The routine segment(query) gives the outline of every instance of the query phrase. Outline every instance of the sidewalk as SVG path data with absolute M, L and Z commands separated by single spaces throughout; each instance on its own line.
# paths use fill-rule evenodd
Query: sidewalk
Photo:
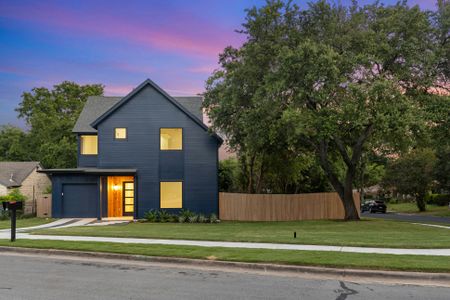
M 415 255 L 438 256 L 450 256 L 450 249 L 408 249 L 386 248 L 360 247 L 335 246 L 313 245 L 284 244 L 266 243 L 232 242 L 210 241 L 181 240 L 161 239 L 124 238 L 104 237 L 74 236 L 38 235 L 31 235 L 27 233 L 17 233 L 17 239 L 40 240 L 73 241 L 105 242 L 131 244 L 145 244 L 152 245 L 156 244 L 165 245 L 191 246 L 206 247 L 242 248 L 251 249 L 287 250 L 310 251 L 330 251 L 335 252 L 358 253 L 386 254 L 401 255 Z M 0 232 L 0 239 L 9 239 L 9 232 Z

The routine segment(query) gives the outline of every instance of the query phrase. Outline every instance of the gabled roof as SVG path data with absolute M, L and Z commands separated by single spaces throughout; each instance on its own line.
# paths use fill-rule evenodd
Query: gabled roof
M 29 162 L 0 162 L 0 184 L 7 187 L 17 187 L 21 186 L 22 182 L 30 175 L 32 171 L 40 167 L 39 162 L 31 161 Z
M 139 92 L 147 86 L 150 86 L 156 90 L 166 98 L 170 102 L 183 112 L 196 123 L 205 130 L 208 131 L 208 127 L 204 123 L 185 107 L 167 93 L 155 83 L 149 79 L 147 79 L 136 88 L 132 91 L 126 96 L 116 103 L 89 125 L 93 128 L 96 129 L 98 125 L 102 122 L 113 113 L 113 112 L 131 99 Z M 223 141 L 221 137 L 214 133 L 213 132 L 213 136 L 219 141 L 220 145 Z M 190 98 L 188 97 L 182 97 L 185 98 Z
M 114 105 L 122 99 L 122 97 L 117 97 L 95 96 L 89 96 L 84 106 L 82 111 L 79 116 L 73 129 L 72 132 L 85 133 L 95 133 L 98 131 L 89 125 L 96 120 L 100 116 L 110 109 Z

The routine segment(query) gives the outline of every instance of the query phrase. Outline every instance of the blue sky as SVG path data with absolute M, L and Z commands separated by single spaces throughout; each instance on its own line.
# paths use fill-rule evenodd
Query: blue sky
M 192 95 L 203 91 L 205 81 L 217 65 L 218 55 L 222 49 L 228 45 L 238 46 L 243 41 L 243 37 L 233 31 L 240 28 L 245 16 L 245 8 L 263 5 L 265 1 L 259 0 L 179 0 L 115 1 L 111 0 L 69 1 L 28 1 L 0 0 L 0 124 L 11 124 L 23 127 L 23 121 L 17 119 L 14 109 L 21 100 L 20 96 L 23 92 L 39 86 L 51 87 L 65 80 L 70 80 L 81 84 L 94 83 L 105 84 L 105 95 L 125 95 L 146 78 L 150 78 L 172 95 Z M 434 0 L 413 0 L 410 4 L 418 4 L 423 8 L 432 9 L 436 5 Z M 397 2 L 388 0 L 383 2 L 387 4 Z M 363 4 L 372 1 L 359 1 Z

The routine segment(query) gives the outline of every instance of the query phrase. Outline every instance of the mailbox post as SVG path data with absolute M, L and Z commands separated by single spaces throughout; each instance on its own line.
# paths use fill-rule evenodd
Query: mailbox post
M 5 210 L 9 210 L 10 211 L 11 219 L 11 242 L 14 242 L 16 238 L 16 213 L 17 209 L 22 209 L 23 207 L 23 203 L 20 201 L 13 201 L 5 202 L 7 201 L 3 202 L 2 202 L 4 211 Z

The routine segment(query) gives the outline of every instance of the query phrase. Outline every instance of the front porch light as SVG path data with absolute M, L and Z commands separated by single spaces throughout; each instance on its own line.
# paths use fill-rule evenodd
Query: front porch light
M 113 184 L 112 189 L 116 191 L 120 189 L 120 186 L 118 185 L 114 185 Z

